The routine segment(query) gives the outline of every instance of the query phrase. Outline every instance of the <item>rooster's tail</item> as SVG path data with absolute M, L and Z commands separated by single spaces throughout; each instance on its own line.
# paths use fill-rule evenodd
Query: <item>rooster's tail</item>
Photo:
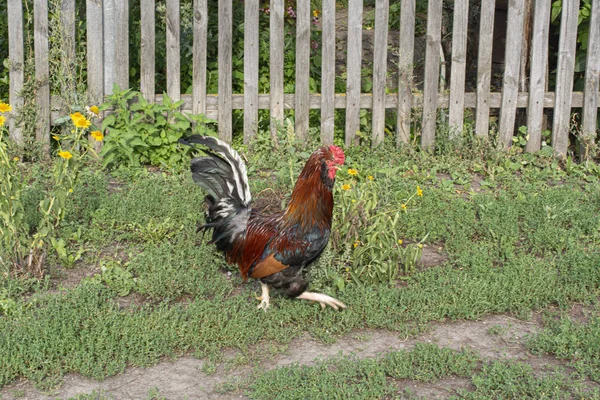
M 206 215 L 206 223 L 198 228 L 200 229 L 214 228 L 212 243 L 216 244 L 218 249 L 227 251 L 233 243 L 238 233 L 245 232 L 251 199 L 247 175 L 246 165 L 239 155 L 232 147 L 216 138 L 207 136 L 193 135 L 185 139 L 180 139 L 181 143 L 194 147 L 199 144 L 204 146 L 201 150 L 208 156 L 191 159 L 191 168 L 193 180 L 209 193 L 205 198 L 208 208 Z

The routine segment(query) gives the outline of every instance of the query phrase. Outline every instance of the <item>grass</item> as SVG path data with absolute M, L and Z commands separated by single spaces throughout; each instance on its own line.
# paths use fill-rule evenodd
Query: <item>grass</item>
M 357 359 L 353 357 L 340 357 L 318 362 L 313 366 L 292 365 L 265 372 L 256 372 L 244 380 L 227 382 L 221 389 L 225 392 L 232 391 L 242 391 L 252 399 L 283 399 L 288 400 L 314 398 L 343 399 L 378 399 L 411 396 L 411 392 L 401 390 L 408 380 L 433 383 L 445 378 L 458 377 L 469 380 L 468 389 L 453 385 L 449 389 L 458 395 L 451 398 L 476 399 L 541 399 L 600 398 L 600 390 L 591 390 L 579 379 L 567 375 L 563 369 L 547 370 L 537 373 L 527 364 L 505 360 L 492 362 L 484 360 L 469 350 L 458 351 L 440 348 L 430 344 L 417 344 L 414 349 L 407 351 L 396 351 L 375 359 Z
M 585 323 L 575 321 L 569 317 L 553 318 L 548 318 L 545 330 L 537 335 L 533 336 L 529 341 L 528 346 L 534 353 L 543 354 L 551 354 L 562 360 L 569 360 L 569 365 L 576 369 L 581 375 L 597 382 L 600 382 L 600 316 L 595 316 Z
M 429 233 L 426 244 L 443 248 L 449 259 L 442 265 L 422 269 L 404 280 L 403 286 L 346 284 L 342 290 L 327 278 L 345 266 L 340 255 L 331 252 L 313 266 L 315 285 L 349 305 L 345 312 L 323 311 L 316 305 L 275 296 L 268 314 L 255 309 L 257 284 L 243 284 L 239 276 L 195 229 L 203 211 L 201 190 L 194 186 L 187 172 L 116 171 L 110 175 L 88 168 L 73 197 L 72 210 L 60 231 L 70 247 L 83 246 L 88 250 L 75 266 L 97 274 L 63 290 L 57 276 L 70 274 L 53 256 L 49 259 L 51 278 L 41 281 L 21 279 L 6 273 L 0 274 L 0 387 L 23 377 L 46 389 L 58 385 L 65 373 L 74 372 L 99 380 L 121 372 L 128 366 L 149 366 L 164 358 L 190 353 L 218 363 L 223 348 L 247 349 L 259 342 L 283 346 L 307 332 L 319 340 L 329 342 L 356 329 L 375 328 L 394 330 L 404 335 L 417 333 L 433 321 L 480 318 L 489 314 L 507 312 L 526 317 L 531 312 L 554 304 L 564 309 L 574 302 L 593 302 L 600 293 L 600 187 L 595 166 L 563 166 L 554 159 L 527 155 L 480 157 L 475 151 L 432 155 L 415 151 L 349 149 L 347 165 L 375 178 L 380 188 L 379 205 L 383 211 L 394 209 L 420 185 L 425 195 L 402 215 L 397 228 L 403 240 L 417 242 Z M 353 382 L 331 394 L 364 393 L 366 397 L 389 391 L 388 379 L 436 379 L 445 374 L 468 376 L 452 370 L 437 372 L 437 362 L 452 368 L 451 357 L 466 357 L 441 349 L 419 348 L 415 354 L 384 358 L 406 375 L 396 376 L 392 370 L 365 361 L 364 370 L 352 370 L 353 362 L 336 360 L 336 373 L 322 382 L 333 382 L 338 372 Z M 597 348 L 586 353 L 580 343 L 591 343 L 600 323 L 594 319 L 587 329 L 576 330 L 564 322 L 533 342 L 532 347 L 574 361 L 598 359 Z M 534 373 L 522 367 L 504 363 L 485 371 L 501 381 L 500 393 L 535 397 L 548 389 L 544 380 L 526 380 Z M 288 194 L 291 190 L 288 179 L 273 180 L 269 172 L 270 157 L 251 156 L 256 163 L 250 178 L 253 193 L 269 187 Z M 473 379 L 473 398 L 484 398 L 494 391 L 492 378 Z M 141 305 L 120 306 L 125 292 Z M 296 367 L 294 378 L 320 371 Z M 514 393 L 506 389 L 515 375 L 524 379 L 523 387 L 511 383 Z M 289 164 L 295 177 L 303 163 L 294 158 Z M 414 368 L 414 358 L 429 355 L 422 363 L 423 371 Z M 555 375 L 546 384 L 567 385 Z M 569 343 L 571 330 L 584 342 Z M 261 386 L 251 386 L 250 391 L 261 398 Z M 28 202 L 35 205 L 36 190 L 30 190 Z M 471 182 L 481 183 L 481 191 L 471 190 Z M 581 371 L 592 377 L 598 366 Z M 33 183 L 44 185 L 43 173 Z

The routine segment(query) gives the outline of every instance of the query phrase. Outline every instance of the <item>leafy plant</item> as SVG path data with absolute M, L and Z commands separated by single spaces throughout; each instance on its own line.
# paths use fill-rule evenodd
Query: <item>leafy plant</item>
M 65 240 L 61 238 L 57 239 L 51 236 L 50 240 L 53 247 L 62 265 L 68 268 L 73 266 L 75 262 L 79 260 L 86 251 L 81 245 L 80 247 L 74 252 L 69 249 Z
M 91 278 L 91 282 L 104 283 L 111 289 L 115 291 L 120 296 L 127 296 L 135 286 L 136 280 L 131 273 L 126 267 L 127 264 L 122 265 L 120 261 L 109 261 L 101 266 L 101 273 Z
M 191 131 L 191 121 L 196 123 L 196 131 L 203 134 L 215 135 L 214 131 L 207 125 L 215 122 L 203 116 L 184 115 L 179 109 L 184 101 L 173 102 L 169 96 L 165 93 L 161 103 L 148 103 L 140 93 L 130 89 L 121 90 L 116 84 L 113 90 L 113 94 L 108 96 L 108 101 L 101 106 L 101 110 L 115 110 L 105 117 L 102 124 L 102 129 L 108 129 L 108 133 L 101 153 L 104 167 L 113 167 L 119 165 L 131 167 L 137 167 L 147 164 L 158 166 L 174 166 L 181 165 L 188 160 L 189 148 L 178 143 L 179 139 L 188 135 Z

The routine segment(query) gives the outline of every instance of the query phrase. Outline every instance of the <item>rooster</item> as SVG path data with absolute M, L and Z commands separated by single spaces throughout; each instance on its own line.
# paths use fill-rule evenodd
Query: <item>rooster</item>
M 262 210 L 252 206 L 245 163 L 236 151 L 227 144 L 213 137 L 194 135 L 180 142 L 190 146 L 203 145 L 202 151 L 208 156 L 191 159 L 191 169 L 193 180 L 208 193 L 205 199 L 208 209 L 205 215 L 206 222 L 198 230 L 212 230 L 212 239 L 210 243 L 225 254 L 228 263 L 237 264 L 245 281 L 249 277 L 260 280 L 262 291 L 258 308 L 265 311 L 270 307 L 269 286 L 282 291 L 289 297 L 319 302 L 324 309 L 328 305 L 336 310 L 347 307 L 341 302 L 327 295 L 307 291 L 308 283 L 303 274 L 305 268 L 318 258 L 326 246 L 330 235 L 332 221 L 333 201 L 332 191 L 337 171 L 344 162 L 345 156 L 341 148 L 334 146 L 322 146 L 311 155 L 298 178 L 289 203 L 284 211 L 265 216 Z

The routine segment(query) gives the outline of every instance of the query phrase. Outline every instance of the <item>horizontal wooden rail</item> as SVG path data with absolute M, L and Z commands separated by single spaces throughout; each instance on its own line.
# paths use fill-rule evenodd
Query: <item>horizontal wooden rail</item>
M 206 115 L 211 118 L 216 118 L 218 109 L 218 95 L 209 93 L 206 97 Z M 186 94 L 181 94 L 182 106 L 182 111 L 187 112 L 192 112 L 192 95 Z M 244 94 L 232 94 L 232 109 L 244 109 Z M 367 109 L 372 109 L 372 95 L 364 93 L 360 95 L 360 108 Z M 529 93 L 525 92 L 519 92 L 517 98 L 517 108 L 527 108 L 529 100 Z M 310 94 L 309 99 L 309 109 L 320 109 L 321 105 L 321 94 Z M 490 108 L 501 108 L 502 93 L 490 93 Z M 258 109 L 270 109 L 270 94 L 259 94 Z M 583 106 L 583 92 L 572 92 L 572 107 L 577 108 Z M 397 95 L 393 94 L 385 94 L 385 108 L 397 108 Z M 465 93 L 465 108 L 476 108 L 476 93 Z M 295 94 L 284 94 L 284 109 L 295 109 Z M 555 103 L 555 94 L 551 92 L 544 93 L 544 108 L 553 108 Z M 335 108 L 340 109 L 346 108 L 346 98 L 345 94 L 336 94 L 334 104 Z M 413 93 L 412 98 L 412 108 L 422 108 L 423 96 L 421 93 Z M 449 108 L 449 94 L 443 94 L 438 94 L 438 104 L 439 108 Z M 52 109 L 56 110 L 60 104 L 56 96 L 52 96 Z M 162 102 L 163 94 L 156 94 L 156 102 Z M 60 116 L 53 111 L 52 121 Z

